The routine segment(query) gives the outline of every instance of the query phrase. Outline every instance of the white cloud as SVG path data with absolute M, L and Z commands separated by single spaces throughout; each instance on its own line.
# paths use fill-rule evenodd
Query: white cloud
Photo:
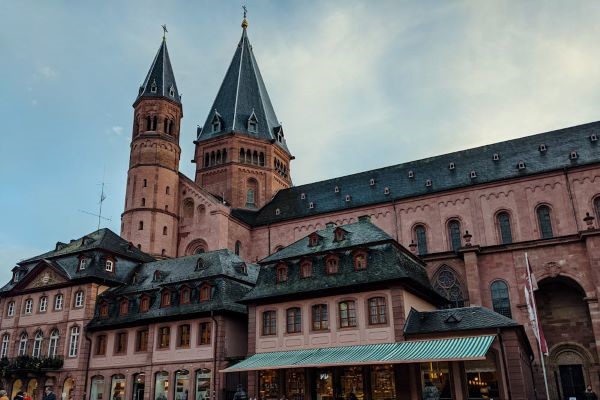
M 36 76 L 44 79 L 49 80 L 55 79 L 58 75 L 57 71 L 52 67 L 47 65 L 38 68 L 36 72 Z
M 121 135 L 123 132 L 124 128 L 120 126 L 113 126 L 111 129 L 111 131 L 117 135 Z

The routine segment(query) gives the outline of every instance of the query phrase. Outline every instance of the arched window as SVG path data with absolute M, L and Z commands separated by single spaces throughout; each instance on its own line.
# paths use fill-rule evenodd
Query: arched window
M 186 286 L 182 288 L 180 292 L 180 299 L 179 303 L 182 304 L 186 304 L 190 303 L 190 297 L 191 291 L 189 287 Z
M 147 312 L 149 310 L 150 302 L 150 298 L 146 295 L 142 295 L 142 296 L 140 299 L 139 311 L 145 313 L 143 312 Z
M 281 283 L 286 282 L 288 277 L 287 270 L 287 266 L 282 264 L 283 265 L 278 265 L 276 268 L 276 281 L 277 283 Z
M 19 343 L 18 354 L 19 356 L 23 356 L 26 355 L 27 349 L 28 340 L 28 336 L 26 332 L 23 332 L 20 337 Z
M 186 218 L 192 218 L 194 215 L 194 200 L 191 198 L 185 198 L 183 202 L 183 217 Z
M 216 164 L 221 164 L 222 161 L 221 156 L 221 151 L 219 150 L 217 150 L 216 155 Z
M 128 314 L 129 306 L 129 301 L 126 299 L 122 299 L 124 300 L 121 300 L 119 308 L 119 314 L 123 316 Z
M 258 159 L 258 153 L 259 152 L 255 151 L 253 153 L 252 159 L 252 163 L 256 165 L 258 165 L 259 160 Z
M 163 229 L 162 233 L 163 235 L 167 235 L 167 226 L 164 226 Z
M 335 274 L 338 272 L 339 264 L 339 258 L 336 256 L 331 256 L 327 257 L 325 261 L 326 271 L 327 274 Z
M 367 267 L 367 256 L 366 252 L 362 251 L 359 251 L 355 253 L 353 258 L 355 271 L 356 270 L 365 270 Z
M 261 166 L 265 166 L 265 156 L 263 152 L 260 152 L 259 155 L 259 165 Z
M 101 305 L 100 303 L 99 313 L 100 317 L 104 318 L 108 317 L 109 313 L 109 304 L 105 302 L 104 301 Z
M 211 159 L 210 164 L 212 165 L 216 165 L 216 156 L 214 151 L 212 151 L 211 154 Z
M 228 150 L 224 149 L 222 151 L 222 163 L 226 163 L 227 161 L 227 151 Z
M 200 301 L 202 302 L 211 300 L 211 292 L 212 288 L 211 287 L 209 284 L 205 283 L 200 288 Z
M 246 149 L 246 151 L 245 162 L 250 164 L 251 162 L 252 164 L 252 158 L 251 151 L 250 149 Z
M 76 292 L 75 297 L 74 303 L 74 307 L 77 308 L 83 307 L 84 303 L 84 292 L 81 290 L 80 290 Z
M 79 326 L 73 326 L 71 329 L 70 333 L 69 348 L 69 357 L 76 357 L 78 353 L 78 342 L 79 340 L 80 330 Z
M 157 116 L 155 116 L 153 117 L 152 130 L 155 131 L 156 131 L 157 127 L 157 121 L 158 123 Z
M 8 334 L 4 334 L 2 338 L 2 341 L 0 349 L 0 358 L 4 358 L 8 357 L 8 351 L 10 339 L 10 335 Z
M 168 290 L 164 290 L 161 296 L 161 307 L 169 307 L 171 304 L 171 295 L 169 291 Z
M 252 178 L 247 180 L 247 186 L 246 207 L 256 208 L 257 206 L 256 196 L 258 189 L 258 182 L 254 179 Z
M 497 280 L 492 283 L 490 288 L 491 292 L 492 302 L 494 311 L 507 317 L 512 318 L 510 303 L 508 285 L 503 281 Z
M 444 265 L 445 266 L 440 267 L 434 276 L 433 281 L 433 288 L 441 295 L 450 301 L 449 307 L 465 307 L 465 301 L 462 286 L 454 270 L 449 267 Z
M 53 329 L 51 332 L 49 341 L 48 350 L 48 357 L 52 358 L 56 357 L 57 353 L 59 337 L 59 333 L 58 329 Z
M 451 250 L 456 251 L 462 246 L 461 235 L 461 231 L 460 222 L 455 219 L 449 221 L 447 226 L 448 228 L 448 234 L 449 242 Z
M 149 115 L 146 119 L 146 130 L 149 131 L 151 130 L 151 118 Z
M 501 244 L 509 244 L 513 242 L 512 235 L 510 217 L 507 211 L 503 211 L 498 213 L 496 217 L 497 223 L 498 232 Z
M 62 310 L 63 302 L 63 295 L 59 293 L 59 294 L 56 295 L 54 299 L 54 309 L 55 311 Z
M 141 201 L 141 206 L 145 206 L 146 205 L 146 201 L 145 198 L 142 198 Z
M 427 243 L 426 230 L 425 226 L 421 225 L 416 225 L 414 228 L 414 237 L 417 245 L 417 249 L 418 255 L 424 255 L 428 253 Z
M 240 163 L 244 163 L 246 162 L 245 157 L 245 152 L 244 148 L 241 148 L 240 151 L 239 157 L 239 161 Z
M 536 212 L 539 226 L 540 235 L 542 239 L 551 238 L 553 237 L 553 231 L 551 217 L 551 211 L 549 206 L 545 205 L 542 205 L 537 208 Z
M 144 226 L 143 221 L 139 221 L 138 224 L 138 230 L 143 230 L 144 228 Z
M 235 254 L 239 256 L 241 252 L 241 249 L 242 245 L 240 241 L 236 241 L 235 244 Z
M 596 222 L 600 224 L 600 196 L 597 196 L 594 200 L 594 208 L 596 215 Z
M 32 357 L 36 358 L 40 357 L 41 350 L 43 339 L 43 333 L 40 331 L 38 331 L 35 336 L 34 339 L 33 347 L 32 352 Z
M 204 166 L 207 167 L 209 166 L 210 158 L 210 157 L 208 153 L 206 153 L 204 159 Z
M 168 186 L 167 185 L 165 191 L 166 195 L 169 195 L 170 193 L 170 187 Z

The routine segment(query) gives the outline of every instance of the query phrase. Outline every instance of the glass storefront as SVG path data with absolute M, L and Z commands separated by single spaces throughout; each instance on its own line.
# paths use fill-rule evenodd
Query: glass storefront
M 468 390 L 468 400 L 481 400 L 496 399 L 500 397 L 499 386 L 495 359 L 492 353 L 488 353 L 485 360 L 475 361 L 466 361 L 465 364 L 466 382 Z
M 125 376 L 121 375 L 113 375 L 111 381 L 111 385 L 110 400 L 125 400 Z
M 264 400 L 277 400 L 281 397 L 280 395 L 279 374 L 279 370 L 268 370 L 264 371 L 260 371 L 259 378 L 259 399 Z
M 154 396 L 154 400 L 168 400 L 169 380 L 169 376 L 168 372 L 163 371 L 156 373 L 155 384 Z
M 133 383 L 132 400 L 143 400 L 144 398 L 145 384 L 145 374 L 143 373 L 138 373 L 133 376 Z
M 104 400 L 103 397 L 104 387 L 105 383 L 104 378 L 103 376 L 95 376 L 94 378 L 93 376 L 91 383 L 90 400 Z
M 290 370 L 286 370 L 286 398 L 289 400 L 304 400 L 305 396 L 304 394 L 305 390 L 305 374 L 303 369 L 294 369 Z
M 364 372 L 363 367 L 354 366 L 352 367 L 345 367 L 342 369 L 341 382 L 342 395 L 344 399 L 353 400 L 364 400 Z
M 375 365 L 371 367 L 371 376 L 372 400 L 391 400 L 395 399 L 395 387 L 394 370 L 392 365 Z
M 334 400 L 333 383 L 333 375 L 332 370 L 327 369 L 317 370 L 316 392 L 317 400 Z
M 195 400 L 202 400 L 209 399 L 210 397 L 211 374 L 211 370 L 204 368 L 196 371 L 196 393 Z
M 186 370 L 177 370 L 175 376 L 175 389 L 174 400 L 188 400 L 189 392 L 190 373 Z
M 421 385 L 422 397 L 423 400 L 453 400 L 452 393 L 449 365 L 447 362 L 429 362 L 420 364 Z

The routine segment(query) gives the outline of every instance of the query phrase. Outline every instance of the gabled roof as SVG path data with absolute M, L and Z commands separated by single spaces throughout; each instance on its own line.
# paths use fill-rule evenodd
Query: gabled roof
M 20 265 L 28 264 L 37 260 L 53 258 L 81 252 L 93 249 L 105 250 L 115 255 L 119 255 L 133 260 L 144 261 L 154 261 L 153 257 L 143 252 L 121 237 L 107 228 L 102 228 L 77 239 L 72 240 L 68 243 L 64 243 L 58 242 L 55 249 L 37 256 L 23 260 L 18 263 Z
M 207 140 L 233 132 L 272 141 L 289 153 L 284 136 L 279 142 L 277 132 L 279 131 L 280 125 L 274 110 L 248 38 L 246 28 L 244 28 L 235 53 L 200 134 L 196 140 L 200 141 Z M 249 132 L 248 127 L 249 119 L 254 112 L 257 123 L 257 132 Z M 213 132 L 212 125 L 215 114 L 220 118 L 221 128 L 218 132 Z
M 261 268 L 256 285 L 243 301 L 247 303 L 254 302 L 274 302 L 283 297 L 287 299 L 294 297 L 321 297 L 325 291 L 354 292 L 365 290 L 365 285 L 384 285 L 401 282 L 406 287 L 428 299 L 433 303 L 445 303 L 444 299 L 433 290 L 422 262 L 400 246 L 387 234 L 366 219 L 362 219 L 357 223 L 342 226 L 348 233 L 343 241 L 338 242 L 334 241 L 334 232 L 336 228 L 332 226 L 317 232 L 322 238 L 317 246 L 309 246 L 308 236 L 273 254 L 260 262 Z M 353 259 L 354 250 L 367 250 L 367 267 L 363 270 L 355 270 Z M 327 274 L 325 265 L 327 258 L 331 253 L 339 257 L 338 273 Z M 288 269 L 286 282 L 277 282 L 276 269 L 280 262 L 285 262 Z M 300 264 L 306 260 L 312 261 L 312 273 L 310 277 L 300 277 Z
M 177 87 L 166 44 L 166 38 L 163 39 L 146 77 L 142 85 L 140 86 L 136 102 L 142 98 L 150 98 L 159 97 L 166 98 L 177 103 L 181 103 L 181 99 Z
M 437 333 L 501 328 L 521 326 L 514 320 L 506 317 L 491 310 L 484 307 L 476 306 L 478 307 L 467 307 L 421 312 L 411 309 L 405 324 L 404 331 L 405 335 L 418 334 Z
M 256 212 L 233 210 L 232 215 L 252 226 L 260 226 L 286 220 L 310 217 L 316 215 L 404 199 L 492 182 L 522 177 L 600 162 L 600 141 L 591 141 L 592 134 L 600 136 L 600 121 L 469 149 L 350 175 L 280 190 L 269 203 Z M 519 160 L 525 163 L 525 169 L 518 169 Z M 577 158 L 571 159 L 571 151 L 577 151 Z M 545 144 L 547 150 L 539 151 L 540 144 Z M 471 178 L 471 171 L 476 172 L 476 178 Z M 431 180 L 431 186 L 426 185 L 427 179 Z M 375 185 L 370 184 L 371 179 L 375 179 Z M 450 169 L 450 163 L 454 163 L 454 169 Z M 350 201 L 346 201 L 346 195 L 350 195 Z M 411 170 L 414 177 L 408 177 Z M 308 207 L 312 201 L 314 208 Z M 493 160 L 496 153 L 499 159 Z M 340 189 L 336 194 L 335 187 Z

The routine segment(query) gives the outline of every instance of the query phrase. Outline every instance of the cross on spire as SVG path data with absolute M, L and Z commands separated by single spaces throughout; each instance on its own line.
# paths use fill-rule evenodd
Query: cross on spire
M 243 10 L 243 15 L 244 17 L 241 25 L 244 30 L 249 26 L 248 21 L 246 18 L 247 14 L 247 10 L 246 5 L 244 5 L 242 6 Z
M 166 39 L 166 33 L 168 32 L 166 24 L 165 24 L 161 25 L 161 26 L 163 30 L 163 40 Z
M 246 18 L 247 14 L 247 9 L 246 5 L 243 5 L 242 7 L 244 12 L 243 15 L 244 18 Z

